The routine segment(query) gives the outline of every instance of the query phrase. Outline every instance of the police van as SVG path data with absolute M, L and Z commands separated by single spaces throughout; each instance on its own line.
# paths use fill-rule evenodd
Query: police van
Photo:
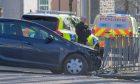
M 105 37 L 109 37 L 122 36 L 136 36 L 138 35 L 138 31 L 137 22 L 135 18 L 129 15 L 119 14 L 111 14 L 103 15 L 99 14 L 101 15 L 97 15 L 95 21 L 94 20 L 94 25 L 93 29 L 94 33 L 95 36 L 99 37 L 99 43 L 101 48 L 103 48 L 105 46 L 104 41 Z

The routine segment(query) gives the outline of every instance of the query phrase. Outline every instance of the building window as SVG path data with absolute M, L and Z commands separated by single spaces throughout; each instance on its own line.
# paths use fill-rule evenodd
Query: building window
M 140 7 L 139 5 L 136 9 L 136 14 L 140 14 Z
M 38 0 L 38 9 L 41 10 L 48 10 L 49 8 L 49 1 L 47 0 Z
M 0 8 L 0 18 L 2 16 L 3 12 L 2 8 Z

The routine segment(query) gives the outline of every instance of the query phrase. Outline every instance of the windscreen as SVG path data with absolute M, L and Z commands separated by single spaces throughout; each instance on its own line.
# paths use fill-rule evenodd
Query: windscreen
M 64 18 L 63 19 L 63 23 L 64 29 L 71 30 L 71 31 L 75 31 L 74 25 L 72 24 L 71 19 L 71 18 L 66 17 Z
M 49 28 L 54 31 L 57 29 L 58 21 L 58 19 L 54 17 L 42 16 L 36 16 L 28 15 L 24 15 L 22 18 L 26 20 L 30 20 L 34 22 L 38 23 L 47 27 L 48 28 Z
M 129 21 L 128 18 L 124 17 L 120 17 L 110 16 L 111 17 L 107 16 L 105 17 L 101 17 L 97 18 L 95 24 L 97 29 L 98 28 L 106 28 L 119 29 L 127 29 L 129 25 Z

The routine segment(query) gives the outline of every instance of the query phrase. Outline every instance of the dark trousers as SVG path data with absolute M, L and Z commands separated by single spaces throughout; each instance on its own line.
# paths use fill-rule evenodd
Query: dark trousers
M 86 45 L 86 40 L 82 38 L 78 38 L 78 43 Z

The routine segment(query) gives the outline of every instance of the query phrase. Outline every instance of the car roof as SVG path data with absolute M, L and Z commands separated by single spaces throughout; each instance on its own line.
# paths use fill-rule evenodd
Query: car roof
M 119 17 L 117 16 L 122 17 L 133 17 L 131 15 L 125 14 L 99 14 L 96 16 L 102 16 L 100 17 L 105 16 L 109 17 L 107 16 Z
M 41 29 L 44 29 L 47 30 L 45 29 L 49 30 L 49 31 L 54 33 L 55 35 L 56 33 L 55 32 L 48 28 L 38 23 L 27 20 L 24 20 L 12 18 L 6 18 L 0 17 L 0 21 L 11 21 L 15 22 L 13 21 L 21 22 L 25 22 L 33 24 L 40 26 L 42 26 Z M 62 40 L 63 38 L 57 34 L 59 37 L 61 37 Z
M 46 29 L 50 30 L 50 29 L 38 23 L 27 20 L 24 20 L 12 18 L 5 18 L 1 17 L 3 18 L 0 17 L 0 21 L 11 21 L 24 22 L 30 23 L 44 27 Z
M 18 19 L 12 18 L 6 18 L 0 17 L 0 21 L 20 21 Z
M 45 16 L 54 17 L 58 17 L 58 15 L 56 14 L 50 14 L 38 13 L 30 13 L 22 15 L 24 16 L 28 15 L 33 16 Z
M 26 16 L 30 15 L 28 16 L 45 16 L 58 18 L 59 17 L 63 18 L 70 17 L 70 15 L 66 14 L 55 14 L 43 13 L 30 13 L 22 15 L 24 16 L 28 15 Z
M 28 20 L 24 20 L 13 18 L 5 18 L 1 17 L 0 20 L 1 21 L 13 21 L 26 22 L 33 23 L 38 24 L 36 23 Z

